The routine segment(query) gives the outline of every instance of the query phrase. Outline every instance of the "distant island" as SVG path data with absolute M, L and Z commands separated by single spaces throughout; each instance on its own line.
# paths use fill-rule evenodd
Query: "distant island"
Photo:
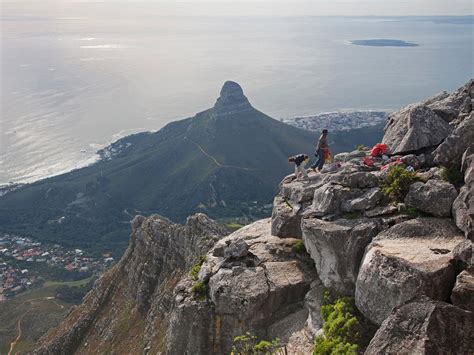
M 349 42 L 354 45 L 365 46 L 386 47 L 388 46 L 393 47 L 414 47 L 419 46 L 418 44 L 401 40 L 391 39 L 367 39 L 365 40 L 353 40 Z

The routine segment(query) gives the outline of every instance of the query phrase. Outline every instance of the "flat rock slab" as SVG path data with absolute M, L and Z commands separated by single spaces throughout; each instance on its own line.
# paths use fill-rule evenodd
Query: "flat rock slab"
M 433 218 L 421 218 L 400 223 L 377 236 L 367 249 L 357 278 L 355 298 L 357 307 L 368 318 L 375 323 L 380 324 L 390 313 L 392 309 L 417 296 L 424 295 L 436 300 L 448 301 L 456 278 L 454 249 L 460 244 L 464 242 L 465 238 L 450 220 Z
M 443 302 L 433 301 L 427 298 L 422 298 L 396 308 L 382 324 L 367 348 L 365 354 L 474 354 L 474 313 L 465 311 L 457 307 Z

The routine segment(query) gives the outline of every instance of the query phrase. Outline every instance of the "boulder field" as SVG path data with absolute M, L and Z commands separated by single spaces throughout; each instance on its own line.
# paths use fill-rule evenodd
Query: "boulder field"
M 291 175 L 284 179 L 274 200 L 272 218 L 260 220 L 229 234 L 215 222 L 201 214 L 190 217 L 186 225 L 180 226 L 158 216 L 136 217 L 132 222 L 132 234 L 129 247 L 120 262 L 99 279 L 82 304 L 71 311 L 59 326 L 41 339 L 36 354 L 142 353 L 147 354 L 230 354 L 235 337 L 249 332 L 261 339 L 278 339 L 288 354 L 308 354 L 312 352 L 315 336 L 322 334 L 323 320 L 321 312 L 325 291 L 354 298 L 361 315 L 378 329 L 366 349 L 359 349 L 369 354 L 402 354 L 474 353 L 474 268 L 472 252 L 474 207 L 474 162 L 473 115 L 474 80 L 452 94 L 444 93 L 391 114 L 386 125 L 383 142 L 388 146 L 390 156 L 371 158 L 369 149 L 339 154 L 334 159 L 342 166 L 325 173 L 310 172 L 307 180 L 294 180 Z M 411 174 L 408 185 L 394 197 L 390 191 L 392 165 Z M 364 163 L 364 158 L 373 161 L 370 166 Z

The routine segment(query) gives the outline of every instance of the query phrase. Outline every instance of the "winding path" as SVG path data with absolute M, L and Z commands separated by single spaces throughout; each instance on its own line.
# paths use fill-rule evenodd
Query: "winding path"
M 203 149 L 203 147 L 189 138 L 185 137 L 184 139 L 188 140 L 189 141 L 198 147 L 198 148 L 203 154 L 211 159 L 218 167 L 235 169 L 247 171 L 258 171 L 259 169 L 248 168 L 222 164 L 213 156 Z
M 14 354 L 14 350 L 22 335 L 21 323 L 24 317 L 35 308 L 31 308 L 24 312 L 20 317 L 17 322 L 17 336 L 10 344 L 10 349 L 8 353 L 8 355 L 12 355 Z M 64 306 L 59 304 L 55 301 L 54 297 L 46 297 L 42 298 L 30 299 L 25 301 L 20 305 L 31 302 L 41 300 L 50 300 L 57 306 L 61 308 L 64 308 Z

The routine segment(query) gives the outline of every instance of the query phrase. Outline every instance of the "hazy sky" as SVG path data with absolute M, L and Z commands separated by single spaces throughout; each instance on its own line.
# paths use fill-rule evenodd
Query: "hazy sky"
M 166 13 L 182 15 L 199 15 L 203 14 L 212 15 L 277 15 L 281 16 L 294 15 L 341 15 L 345 16 L 358 15 L 398 16 L 403 15 L 413 16 L 434 15 L 474 15 L 474 0 L 468 0 L 283 0 L 164 0 L 148 0 L 147 2 L 157 3 L 163 6 Z M 59 0 L 42 2 L 59 5 L 70 3 L 84 2 L 133 3 L 136 7 L 140 6 L 140 1 L 134 0 Z M 0 0 L 0 3 L 13 2 L 31 2 L 31 0 L 22 0 L 8 1 Z

